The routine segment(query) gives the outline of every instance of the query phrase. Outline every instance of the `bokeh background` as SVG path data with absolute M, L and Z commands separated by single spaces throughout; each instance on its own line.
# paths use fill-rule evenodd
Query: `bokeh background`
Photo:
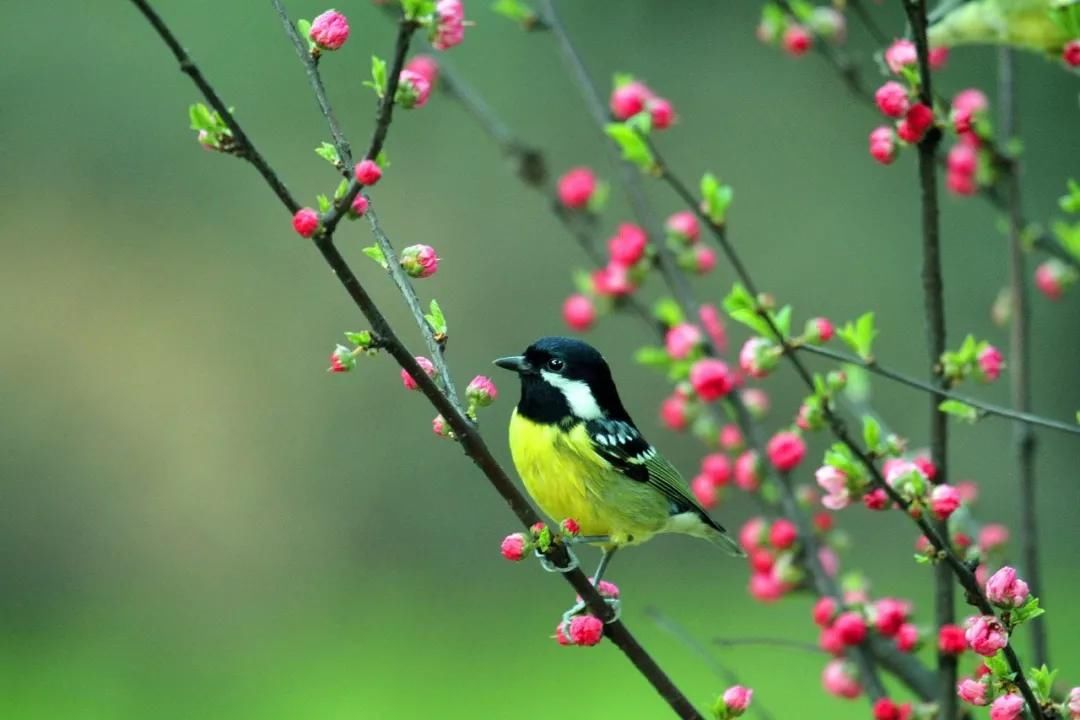
M 365 324 L 309 245 L 294 236 L 285 213 L 250 166 L 197 148 L 185 113 L 198 94 L 131 4 L 13 3 L 0 78 L 7 102 L 0 114 L 1 337 L 0 718 L 292 718 L 663 717 L 666 707 L 614 647 L 561 650 L 548 638 L 570 595 L 566 585 L 530 564 L 505 563 L 496 548 L 515 520 L 455 444 L 432 438 L 426 401 L 403 391 L 391 360 L 379 356 L 346 377 L 324 372 L 332 343 Z M 923 372 L 917 196 L 911 153 L 886 170 L 872 163 L 864 145 L 877 117 L 853 101 L 819 56 L 794 60 L 754 41 L 757 2 L 564 3 L 565 20 L 599 83 L 616 71 L 635 72 L 675 102 L 681 122 L 659 142 L 687 178 L 710 168 L 736 187 L 732 236 L 760 282 L 806 317 L 879 313 L 881 357 L 897 368 Z M 540 335 L 562 332 L 558 308 L 583 257 L 537 196 L 514 179 L 499 152 L 453 100 L 437 95 L 423 111 L 398 113 L 388 147 L 394 165 L 373 196 L 396 244 L 433 243 L 444 259 L 439 275 L 419 285 L 424 297 L 438 297 L 452 322 L 452 372 L 461 383 Z M 311 149 L 327 135 L 295 55 L 268 3 L 158 2 L 158 6 L 297 196 L 309 203 L 337 181 Z M 644 607 L 657 605 L 699 639 L 755 635 L 814 641 L 806 597 L 765 608 L 748 600 L 746 568 L 689 539 L 665 538 L 622 556 L 612 568 L 626 598 L 624 618 L 687 693 L 704 707 L 724 687 L 698 655 L 645 618 Z M 544 149 L 554 172 L 585 163 L 614 180 L 611 161 L 547 35 L 522 33 L 476 1 L 467 8 L 476 23 L 451 59 L 519 135 Z M 1080 677 L 1076 565 L 1077 443 L 1059 434 L 1040 433 L 1039 493 L 1052 656 L 1072 685 Z M 1080 158 L 1076 80 L 1039 57 L 1019 57 L 1025 211 L 1046 220 Z M 942 216 L 950 340 L 971 332 L 1006 345 L 1005 331 L 990 323 L 989 307 L 1005 277 L 1005 246 L 995 215 L 981 200 L 944 199 Z M 867 717 L 866 704 L 827 698 L 819 689 L 820 655 L 750 646 L 717 653 L 778 717 Z M 912 526 L 901 518 L 855 510 L 838 518 L 856 542 L 843 561 L 872 575 L 874 593 L 911 595 L 921 623 L 930 623 L 929 572 L 911 562 Z M 1056 305 L 1034 298 L 1034 405 L 1040 413 L 1067 419 L 1080 407 L 1076 294 Z M 323 63 L 326 81 L 354 146 L 367 143 L 374 101 L 363 82 L 371 53 L 390 54 L 393 29 L 380 10 L 360 1 L 345 7 L 354 28 L 347 47 Z M 695 442 L 660 429 L 655 414 L 666 384 L 629 359 L 646 337 L 634 319 L 617 317 L 603 321 L 589 338 L 605 351 L 643 429 L 688 473 L 699 459 Z M 1009 424 L 992 420 L 953 429 L 953 476 L 981 482 L 980 518 L 1016 523 Z M 877 382 L 874 403 L 894 427 L 925 444 L 925 397 Z M 340 243 L 373 293 L 404 330 L 411 324 L 384 275 L 359 253 L 368 233 L 358 224 L 340 233 Z M 939 81 L 945 90 L 994 86 L 993 50 L 956 51 Z M 485 436 L 505 461 L 505 425 L 517 391 L 510 378 L 497 375 L 504 396 L 482 417 Z M 802 391 L 787 371 L 770 380 L 776 428 L 791 418 Z M 720 299 L 733 278 L 725 266 L 696 286 L 702 298 Z M 736 527 L 752 513 L 746 499 L 732 494 L 717 515 Z M 882 25 L 901 35 L 899 5 L 874 8 Z M 311 17 L 326 8 L 309 0 L 289 2 L 292 15 Z M 629 216 L 616 186 L 606 225 Z M 649 189 L 660 212 L 679 208 L 659 185 Z M 856 29 L 849 45 L 865 58 L 873 45 Z M 976 391 L 990 400 L 1008 401 L 1004 383 Z

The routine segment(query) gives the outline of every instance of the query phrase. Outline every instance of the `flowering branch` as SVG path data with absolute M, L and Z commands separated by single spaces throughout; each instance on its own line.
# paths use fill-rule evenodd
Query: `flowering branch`
M 1030 411 L 1030 307 L 1022 240 L 1020 187 L 1019 183 L 1020 159 L 1014 156 L 1002 181 L 1007 201 L 1009 295 L 1012 307 L 1010 318 L 1010 379 L 1011 399 L 1014 409 L 1022 413 Z M 1014 440 L 1018 475 L 1021 549 L 1025 574 L 1032 592 L 1038 596 L 1042 588 L 1038 544 L 1038 532 L 1035 514 L 1035 466 L 1036 438 L 1030 424 L 1021 421 L 1014 424 Z M 998 63 L 1000 128 L 1004 138 L 1012 138 L 1017 132 L 1017 102 L 1015 92 L 1015 71 L 1013 50 L 1003 46 L 999 51 Z M 1045 618 L 1038 617 L 1031 624 L 1032 653 L 1037 666 L 1047 663 Z
M 343 207 L 340 202 L 323 222 L 322 231 L 311 238 L 344 288 L 369 322 L 381 345 L 416 382 L 419 389 L 444 417 L 466 453 L 484 474 L 525 526 L 529 527 L 541 522 L 534 510 L 495 459 L 473 423 L 422 368 L 395 332 L 332 242 L 334 227 L 360 189 L 358 183 Z M 595 615 L 607 623 L 605 633 L 627 656 L 680 717 L 700 720 L 701 716 L 620 621 L 615 618 L 612 610 L 581 571 L 573 568 L 563 574 Z M 132 0 L 173 52 L 185 73 L 189 74 L 231 131 L 238 146 L 238 154 L 256 166 L 288 210 L 295 212 L 299 208 L 276 175 L 257 152 L 234 118 L 187 54 L 171 31 L 145 0 Z M 380 108 L 376 128 L 368 154 L 369 158 L 376 156 L 381 149 L 389 126 L 394 95 L 390 93 Z M 552 543 L 546 551 L 546 557 L 558 567 L 570 567 L 570 557 L 563 543 Z M 395 67 L 399 67 L 405 55 L 410 35 L 415 28 L 409 23 L 402 23 L 395 55 Z M 336 217 L 335 223 L 328 222 L 329 217 Z

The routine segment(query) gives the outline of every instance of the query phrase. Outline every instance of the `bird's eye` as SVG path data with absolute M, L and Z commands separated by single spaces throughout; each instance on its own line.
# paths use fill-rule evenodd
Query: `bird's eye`
M 558 358 L 552 358 L 547 361 L 546 365 L 548 369 L 554 372 L 559 372 L 563 369 L 565 365 L 564 361 Z

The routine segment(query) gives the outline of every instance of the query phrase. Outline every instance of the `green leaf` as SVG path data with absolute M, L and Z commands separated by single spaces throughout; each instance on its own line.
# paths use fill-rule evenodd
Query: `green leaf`
M 930 558 L 923 554 L 915 553 L 914 556 L 914 560 L 919 564 L 928 564 L 931 562 Z
M 303 38 L 310 40 L 310 33 L 312 25 L 310 21 L 305 19 L 297 19 L 296 26 L 299 33 Z
M 723 302 L 723 307 L 732 319 L 752 329 L 758 334 L 771 339 L 774 334 L 767 321 L 759 314 L 757 302 L 741 283 L 736 283 Z
M 668 329 L 684 322 L 684 316 L 681 308 L 676 300 L 666 297 L 658 300 L 652 308 L 653 316 Z
M 354 332 L 345 332 L 344 335 L 349 342 L 360 347 L 366 347 L 370 346 L 373 340 L 372 332 L 364 330 L 366 331 Z
M 371 70 L 372 80 L 363 84 L 373 88 L 380 99 L 385 96 L 387 88 L 387 62 L 377 56 L 372 56 Z
M 939 411 L 955 417 L 965 422 L 974 424 L 979 418 L 979 413 L 976 408 L 961 401 L 949 399 L 940 403 L 938 407 Z
M 375 161 L 380 168 L 384 170 L 388 169 L 391 164 L 386 150 L 384 149 L 379 152 L 375 159 Z
M 636 363 L 649 367 L 667 369 L 671 363 L 671 359 L 664 348 L 653 346 L 644 346 L 635 351 L 634 358 Z
M 1044 700 L 1050 699 L 1054 682 L 1058 672 L 1057 670 L 1050 671 L 1044 663 L 1040 668 L 1032 669 L 1029 674 L 1029 679 L 1033 681 L 1037 695 Z
M 381 249 L 376 244 L 362 249 L 362 252 L 367 256 L 376 262 L 384 269 L 388 269 L 388 263 Z
M 496 0 L 492 7 L 494 12 L 512 21 L 517 22 L 523 25 L 529 25 L 536 21 L 536 13 L 525 3 L 520 0 Z
M 984 662 L 991 672 L 994 677 L 1007 679 L 1012 677 L 1013 673 L 1011 673 L 1009 665 L 1002 651 L 998 651 L 995 655 L 984 660 Z
M 635 82 L 635 76 L 627 73 L 615 73 L 613 77 L 613 88 L 619 88 L 629 84 Z
M 778 312 L 772 315 L 772 319 L 780 333 L 780 337 L 775 339 L 782 341 L 789 336 L 790 332 L 792 309 L 790 305 L 786 305 Z
M 845 364 L 842 369 L 847 376 L 847 383 L 844 390 L 845 395 L 854 403 L 857 404 L 868 402 L 871 396 L 871 384 L 869 371 L 861 366 L 850 364 Z
M 402 0 L 402 6 L 406 20 L 413 20 L 426 17 L 430 15 L 434 12 L 435 6 L 434 0 Z
M 849 322 L 837 330 L 838 337 L 863 359 L 867 361 L 872 361 L 872 346 L 877 333 L 874 322 L 874 312 L 867 312 L 853 322 Z
M 341 159 L 335 146 L 328 142 L 323 141 L 315 150 L 316 154 L 323 158 L 336 167 L 341 166 Z
M 346 196 L 348 192 L 349 186 L 349 180 L 343 179 L 339 184 L 335 190 L 334 195 L 334 200 L 336 201 L 340 200 Z
M 1023 606 L 1012 611 L 1010 615 L 1010 619 L 1013 625 L 1018 625 L 1040 616 L 1045 613 L 1045 610 L 1039 607 L 1039 601 L 1037 597 L 1030 596 Z
M 216 114 L 211 111 L 206 105 L 200 102 L 194 104 L 189 107 L 189 117 L 191 124 L 191 129 L 196 130 L 205 130 L 208 132 L 216 132 L 222 124 Z
M 445 336 L 447 333 L 447 322 L 441 308 L 436 300 L 432 299 L 430 302 L 430 313 L 423 315 L 431 327 L 436 336 Z
M 1068 194 L 1060 198 L 1059 203 L 1062 210 L 1067 213 L 1080 213 L 1080 183 L 1073 179 L 1067 180 Z
M 733 200 L 733 187 L 721 184 L 717 177 L 710 173 L 706 173 L 702 178 L 700 186 L 705 213 L 713 224 L 722 225 L 725 221 L 728 208 Z
M 632 129 L 636 131 L 639 135 L 646 136 L 650 134 L 652 129 L 652 115 L 647 111 L 642 111 L 624 120 L 625 124 Z
M 605 126 L 605 133 L 612 138 L 619 147 L 621 151 L 623 159 L 635 165 L 644 172 L 652 172 L 655 167 L 655 160 L 652 153 L 644 139 L 636 130 L 623 123 L 611 123 Z
M 863 436 L 865 444 L 870 450 L 876 452 L 880 446 L 881 438 L 881 428 L 879 422 L 872 416 L 866 414 L 863 418 Z
M 327 196 L 323 194 L 319 194 L 316 198 L 317 200 L 318 206 L 321 213 L 327 213 L 331 208 L 331 202 Z
M 605 181 L 597 181 L 593 192 L 590 196 L 587 205 L 587 209 L 589 213 L 596 214 L 602 213 L 607 204 L 610 194 L 610 184 Z

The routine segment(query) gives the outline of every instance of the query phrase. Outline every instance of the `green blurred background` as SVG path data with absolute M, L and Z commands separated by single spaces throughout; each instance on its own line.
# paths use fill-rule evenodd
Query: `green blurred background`
M 405 395 L 389 358 L 374 358 L 346 377 L 324 373 L 332 343 L 365 323 L 250 166 L 197 148 L 185 115 L 196 91 L 130 3 L 12 3 L 0 80 L 8 101 L 0 116 L 2 279 L 3 520 L 0 537 L 0 718 L 291 718 L 664 717 L 663 703 L 614 647 L 560 649 L 548 638 L 571 593 L 531 563 L 506 564 L 496 548 L 515 520 L 456 445 L 430 436 L 431 410 L 420 395 Z M 756 2 L 565 3 L 565 20 L 601 84 L 616 70 L 639 74 L 676 104 L 681 123 L 659 139 L 674 165 L 691 178 L 710 168 L 736 187 L 732 236 L 762 285 L 795 306 L 800 320 L 817 313 L 843 320 L 871 307 L 879 313 L 881 358 L 920 375 L 925 364 L 919 285 L 918 205 L 911 152 L 885 170 L 866 157 L 866 136 L 878 119 L 852 99 L 817 55 L 795 61 L 755 42 Z M 562 332 L 558 309 L 583 258 L 539 199 L 513 178 L 498 151 L 450 98 L 437 95 L 423 111 L 398 113 L 388 145 L 394 165 L 373 196 L 396 244 L 436 245 L 444 266 L 420 291 L 439 298 L 453 326 L 452 369 L 461 383 L 539 335 Z M 295 56 L 268 4 L 191 1 L 157 5 L 296 195 L 310 204 L 337 181 L 311 149 L 327 135 Z M 700 637 L 758 635 L 815 640 L 805 597 L 766 607 L 748 601 L 746 568 L 691 540 L 665 538 L 620 557 L 611 576 L 624 588 L 626 621 L 690 697 L 704 706 L 724 687 L 698 656 L 646 619 L 643 608 L 655 604 Z M 476 1 L 467 8 L 477 24 L 450 57 L 519 134 L 544 149 L 554 172 L 585 162 L 614 179 L 611 161 L 547 35 L 523 34 Z M 1073 685 L 1080 676 L 1076 565 L 1077 443 L 1058 434 L 1040 433 L 1039 492 L 1052 655 Z M 1038 57 L 1022 56 L 1018 76 L 1025 155 L 1025 211 L 1047 220 L 1080 156 L 1076 80 Z M 1004 244 L 995 215 L 979 200 L 944 199 L 942 215 L 950 340 L 971 332 L 1007 344 L 987 311 L 1006 275 Z M 739 648 L 719 655 L 778 717 L 867 717 L 867 706 L 826 697 L 819 689 L 821 657 L 771 648 Z M 930 620 L 929 572 L 911 562 L 913 528 L 900 516 L 874 516 L 857 509 L 838 517 L 858 543 L 843 560 L 872 574 L 874 594 L 910 594 L 923 624 Z M 1039 413 L 1068 418 L 1080 405 L 1076 293 L 1057 305 L 1034 299 L 1034 403 Z M 389 55 L 393 30 L 378 8 L 347 2 L 354 35 L 322 68 L 340 115 L 356 147 L 370 134 L 373 98 L 362 85 L 371 53 Z M 589 338 L 606 352 L 643 428 L 687 472 L 700 453 L 692 440 L 659 429 L 655 411 L 666 385 L 629 358 L 646 337 L 634 319 L 606 319 Z M 981 482 L 980 518 L 1016 523 L 1009 424 L 989 421 L 953 430 L 953 476 Z M 894 427 L 925 444 L 926 398 L 879 382 L 874 401 Z M 360 276 L 404 330 L 412 324 L 383 274 L 357 251 L 371 240 L 357 224 L 338 236 Z M 995 52 L 975 49 L 955 52 L 940 80 L 945 91 L 994 84 Z M 505 461 L 505 424 L 517 392 L 510 378 L 497 375 L 504 397 L 483 416 L 485 436 Z M 774 429 L 787 421 L 801 396 L 797 381 L 783 371 L 772 380 Z M 725 266 L 697 286 L 703 298 L 720 299 L 733 278 Z M 717 514 L 736 528 L 752 511 L 745 499 L 733 495 Z M 896 3 L 873 11 L 891 32 L 903 33 Z M 660 212 L 678 210 L 675 199 L 659 186 L 650 189 Z M 616 186 L 607 224 L 628 217 Z M 312 17 L 325 6 L 293 1 L 292 15 Z M 872 46 L 857 28 L 850 43 L 865 59 Z M 1006 382 L 977 392 L 1007 402 Z

